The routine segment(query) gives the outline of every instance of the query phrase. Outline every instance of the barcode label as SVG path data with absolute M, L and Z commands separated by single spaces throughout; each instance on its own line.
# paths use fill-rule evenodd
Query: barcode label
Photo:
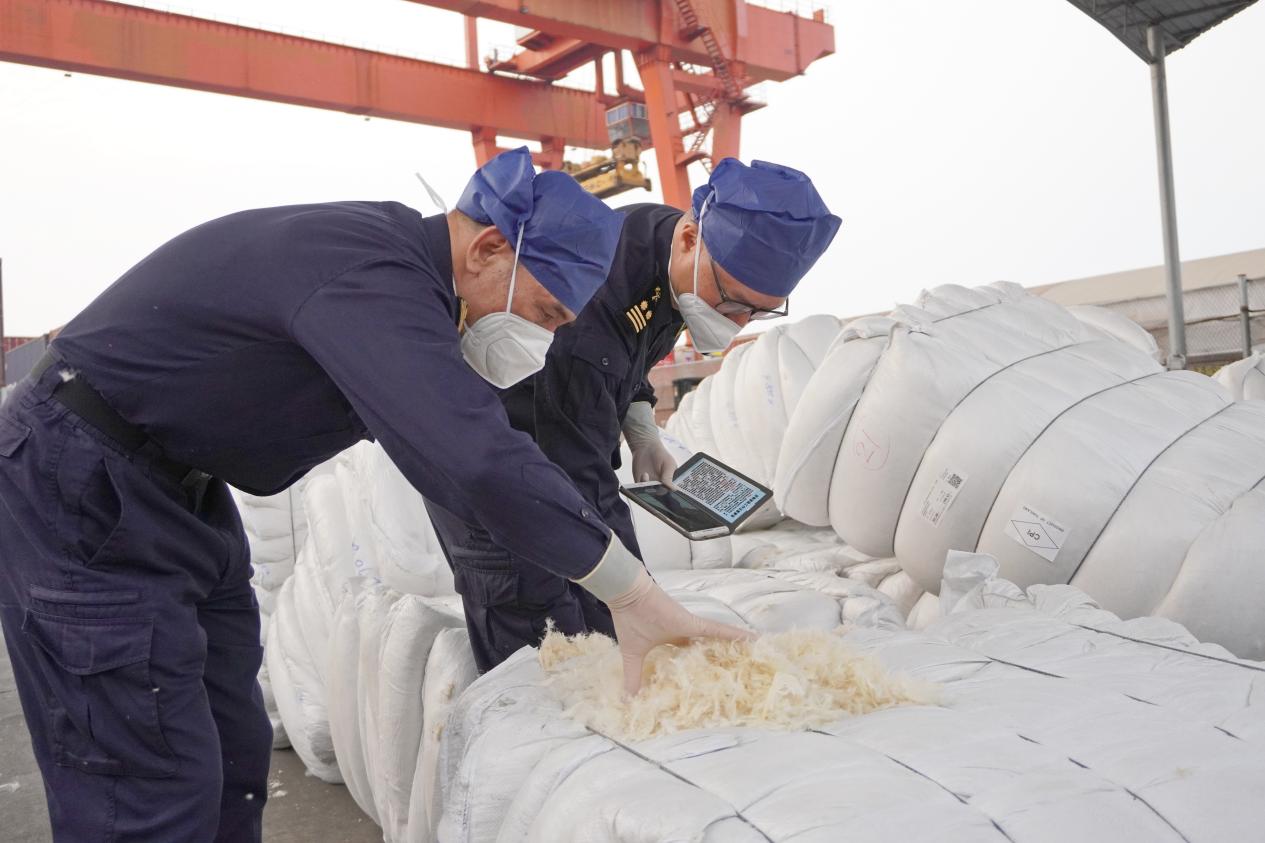
M 934 526 L 938 526 L 955 500 L 968 476 L 963 473 L 945 469 L 941 473 L 924 500 L 921 509 L 922 517 L 928 521 Z

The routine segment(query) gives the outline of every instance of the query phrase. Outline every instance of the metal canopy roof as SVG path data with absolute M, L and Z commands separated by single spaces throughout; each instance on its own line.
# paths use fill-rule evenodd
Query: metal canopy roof
M 1150 26 L 1159 26 L 1165 34 L 1166 53 L 1171 53 L 1183 47 L 1208 30 L 1253 4 L 1256 0 L 1068 0 L 1075 6 L 1083 11 L 1103 26 L 1143 60 L 1150 63 L 1153 59 L 1148 47 L 1147 30 Z

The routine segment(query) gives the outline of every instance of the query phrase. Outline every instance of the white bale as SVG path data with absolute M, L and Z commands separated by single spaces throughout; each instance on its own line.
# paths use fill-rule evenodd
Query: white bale
M 1244 402 L 1228 405 L 1173 443 L 1149 465 L 1144 474 L 1132 487 L 1069 582 L 1094 597 L 1104 609 L 1127 618 L 1156 612 L 1183 571 L 1196 540 L 1229 512 L 1234 503 L 1265 479 L 1265 448 L 1260 448 L 1259 435 L 1265 428 L 1265 402 Z M 1227 577 L 1236 582 L 1229 588 L 1250 591 L 1255 580 L 1265 590 L 1265 575 L 1246 568 L 1236 571 L 1228 566 L 1202 585 L 1205 599 L 1225 590 L 1212 582 Z M 1253 544 L 1244 536 L 1222 544 L 1220 552 L 1233 556 L 1241 552 L 1235 548 Z M 1198 618 L 1174 618 L 1193 628 L 1201 625 Z M 1220 636 L 1203 634 L 1207 638 L 1227 644 Z M 1223 614 L 1209 605 L 1209 615 Z
M 1120 384 L 1161 373 L 1160 366 L 1115 341 L 1093 341 L 1027 359 L 993 376 L 964 398 L 948 415 L 925 450 L 896 527 L 895 554 L 920 587 L 931 592 L 938 588 L 947 551 L 958 549 L 972 550 L 977 546 L 983 526 L 1012 470 L 1032 445 L 1067 409 Z M 955 498 L 946 510 L 933 504 L 937 493 L 955 488 L 948 485 L 954 475 L 960 479 Z M 1064 480 L 1062 470 L 1055 479 Z
M 1265 480 L 1237 498 L 1227 511 L 1208 526 L 1192 544 L 1184 564 L 1168 592 L 1153 613 L 1182 624 L 1199 638 L 1221 644 L 1236 654 L 1265 655 L 1265 621 L 1261 612 L 1265 602 Z
M 380 691 L 379 681 L 383 635 L 389 612 L 402 595 L 375 582 L 366 587 L 356 606 L 359 616 L 359 636 L 357 662 L 356 686 L 358 723 L 366 778 L 373 798 L 376 816 L 386 818 L 386 791 L 383 786 L 385 766 L 378 737 L 381 726 Z
M 1089 329 L 1057 305 L 1003 285 L 969 292 L 959 288 L 940 288 L 920 300 L 924 306 L 935 305 L 937 311 L 898 307 L 899 320 L 847 426 L 829 489 L 829 509 L 832 525 L 844 539 L 864 553 L 879 557 L 894 556 L 895 525 L 924 452 L 949 412 L 992 374 L 1023 359 L 1084 340 Z M 978 293 L 984 298 L 998 297 L 1006 302 L 1006 307 L 978 306 L 971 310 L 956 300 L 972 301 L 968 293 Z M 952 305 L 953 315 L 934 315 Z
M 278 596 L 278 609 L 269 628 L 269 637 L 265 647 L 269 676 L 280 716 L 292 746 L 310 772 L 326 782 L 337 783 L 341 780 L 330 734 L 325 698 L 323 666 L 319 667 L 299 622 L 298 611 L 294 601 L 296 581 L 315 576 L 306 566 L 300 566 L 293 577 L 284 584 Z
M 1157 458 L 1188 430 L 1226 408 L 1228 401 L 1223 390 L 1203 376 L 1189 372 L 1166 372 L 1103 393 L 1068 410 L 1032 445 L 1011 471 L 995 503 L 975 549 L 999 559 L 1003 577 L 1023 587 L 1039 583 L 1067 583 L 1128 493 Z M 1023 506 L 1057 521 L 1067 531 L 1053 561 L 1015 540 L 1009 533 Z
M 786 329 L 780 326 L 762 333 L 759 338 L 745 346 L 750 348 L 742 357 L 732 382 L 735 423 L 744 443 L 743 451 L 748 456 L 749 476 L 766 486 L 771 483 L 776 466 L 777 456 L 788 419 L 780 368 L 781 339 Z
M 1227 389 L 1235 400 L 1250 400 L 1265 399 L 1265 353 L 1258 349 L 1248 357 L 1222 367 L 1215 375 L 1215 379 Z
M 436 637 L 427 660 L 422 695 L 422 737 L 409 805 L 408 828 L 404 839 L 410 843 L 431 843 L 435 838 L 442 807 L 439 761 L 444 729 L 461 693 L 478 678 L 478 673 L 470 647 L 468 633 L 464 628 L 454 627 L 441 630 Z
M 363 577 L 355 577 L 345 585 L 334 621 L 332 643 L 326 656 L 327 706 L 332 743 L 342 779 L 356 804 L 375 824 L 383 825 L 373 798 L 374 783 L 370 781 L 365 760 L 366 755 L 361 736 L 359 686 L 360 617 L 359 604 L 363 599 L 369 585 Z
M 277 705 L 267 667 L 267 661 L 266 656 L 261 662 L 258 680 L 265 707 L 273 734 L 272 745 L 274 749 L 287 749 L 290 745 Z M 267 615 L 261 615 L 261 645 L 266 646 L 271 617 Z
M 322 597 L 328 615 L 332 616 L 344 583 L 356 575 L 374 576 L 374 570 L 362 554 L 364 548 L 355 546 L 347 512 L 347 493 L 352 490 L 343 482 L 347 475 L 341 468 L 346 453 L 339 458 L 341 470 L 311 477 L 305 488 L 303 504 L 309 527 L 308 540 L 300 550 L 300 554 L 309 553 L 319 574 Z
M 857 403 L 886 345 L 893 321 L 884 317 L 855 320 L 841 331 L 820 365 L 808 382 L 788 424 L 779 455 L 773 484 L 775 503 L 784 514 L 802 523 L 822 527 L 830 525 L 828 502 L 829 486 L 844 434 Z
M 403 593 L 434 597 L 455 594 L 452 572 L 446 561 L 422 497 L 398 469 L 379 445 L 365 457 L 369 527 L 377 564 L 377 575 L 390 587 Z
M 437 635 L 444 629 L 459 628 L 464 622 L 462 617 L 421 596 L 404 594 L 390 608 L 382 628 L 377 681 L 377 705 L 375 722 L 377 749 L 377 772 L 373 785 L 385 840 L 400 841 L 406 839 L 414 777 L 422 747 L 424 711 L 423 688 L 430 652 Z
M 1076 318 L 1109 337 L 1126 343 L 1144 353 L 1153 360 L 1161 361 L 1164 355 L 1159 348 L 1153 335 L 1137 323 L 1122 314 L 1105 307 L 1086 305 L 1075 305 L 1066 307 Z

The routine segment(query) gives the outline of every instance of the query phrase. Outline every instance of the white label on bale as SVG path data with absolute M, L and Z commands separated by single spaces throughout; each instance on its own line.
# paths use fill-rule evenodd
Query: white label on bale
M 921 510 L 922 516 L 934 526 L 938 526 L 946 513 L 953 503 L 965 482 L 968 475 L 945 468 L 924 500 Z
M 1005 534 L 1038 555 L 1050 562 L 1054 562 L 1064 542 L 1068 531 L 1063 525 L 1043 515 L 1030 507 L 1021 505 L 1014 513 L 1005 528 Z

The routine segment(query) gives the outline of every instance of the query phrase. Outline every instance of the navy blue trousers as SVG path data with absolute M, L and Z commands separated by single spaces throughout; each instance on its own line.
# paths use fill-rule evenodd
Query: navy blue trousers
M 551 620 L 559 631 L 569 635 L 598 632 L 614 638 L 615 634 L 609 611 L 599 600 L 569 580 L 517 559 L 494 542 L 482 528 L 468 523 L 442 508 L 427 502 L 427 507 L 444 553 L 453 572 L 456 589 L 461 596 L 474 657 L 480 673 L 491 670 L 523 646 L 537 646 L 545 634 L 547 622 Z
M 249 554 L 240 519 L 225 485 L 213 480 L 200 501 L 141 457 L 130 455 L 49 396 L 59 376 L 56 365 L 35 382 L 23 382 L 0 411 L 0 617 L 36 759 L 42 773 L 55 841 L 259 841 L 272 736 L 256 677 L 262 657 L 258 609 L 249 582 Z

